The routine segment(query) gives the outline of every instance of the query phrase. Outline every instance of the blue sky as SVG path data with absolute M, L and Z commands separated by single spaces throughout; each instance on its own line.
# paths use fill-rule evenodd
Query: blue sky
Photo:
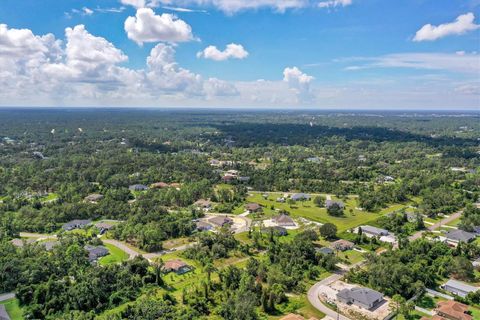
M 480 0 L 405 0 L 401 1 L 365 0 L 99 0 L 82 1 L 34 0 L 3 0 L 0 6 L 0 43 L 0 80 L 3 85 L 0 91 L 0 105 L 57 106 L 210 106 L 352 108 L 407 108 L 420 109 L 437 108 L 470 109 L 480 108 L 480 30 L 479 26 Z M 230 51 L 226 50 L 228 44 L 234 44 Z

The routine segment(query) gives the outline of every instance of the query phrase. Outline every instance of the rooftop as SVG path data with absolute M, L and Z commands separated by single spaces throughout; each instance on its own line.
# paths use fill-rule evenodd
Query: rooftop
M 359 288 L 345 289 L 341 290 L 337 295 L 343 298 L 348 299 L 352 299 L 366 305 L 369 305 L 383 298 L 383 294 L 374 290 L 368 288 L 358 287 Z
M 186 263 L 178 259 L 174 260 L 166 261 L 163 267 L 166 270 L 171 270 L 176 271 L 180 270 L 180 269 L 188 266 Z
M 447 301 L 443 301 L 439 302 L 436 309 L 439 314 L 443 315 L 447 315 L 453 319 L 466 320 L 473 320 L 472 316 L 465 313 L 467 312 L 469 307 L 467 305 L 454 301 L 449 300 Z
M 453 230 L 446 233 L 445 236 L 447 239 L 460 242 L 468 242 L 476 238 L 476 235 L 473 233 L 467 232 L 463 230 L 457 229 L 455 230 Z
M 443 286 L 447 286 L 458 289 L 465 292 L 474 292 L 479 290 L 480 288 L 467 284 L 463 282 L 452 279 L 448 280 Z
M 388 230 L 383 229 L 372 226 L 366 225 L 362 226 L 359 227 L 363 230 L 362 231 L 372 234 L 379 235 L 387 235 L 389 234 Z

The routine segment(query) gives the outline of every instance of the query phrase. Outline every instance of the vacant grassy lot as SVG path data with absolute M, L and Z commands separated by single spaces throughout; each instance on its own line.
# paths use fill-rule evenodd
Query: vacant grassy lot
M 5 306 L 7 312 L 12 320 L 23 320 L 24 318 L 22 314 L 22 310 L 19 305 L 18 299 L 11 299 L 0 302 L 0 304 L 1 304 Z
M 247 199 L 247 203 L 251 202 L 259 204 L 263 206 L 263 212 L 265 216 L 272 216 L 278 214 L 278 210 L 282 209 L 288 211 L 293 217 L 303 217 L 316 222 L 325 223 L 329 222 L 334 223 L 337 227 L 339 232 L 345 231 L 360 225 L 368 223 L 377 219 L 381 216 L 394 211 L 399 210 L 407 206 L 409 204 L 396 204 L 382 210 L 378 213 L 373 213 L 360 210 L 357 209 L 358 205 L 356 197 L 351 196 L 344 202 L 346 206 L 344 217 L 333 217 L 328 214 L 325 208 L 316 207 L 312 199 L 308 201 L 301 201 L 291 205 L 286 203 L 282 203 L 276 202 L 276 199 L 283 196 L 283 193 L 272 193 L 265 199 L 261 193 L 252 193 Z M 236 208 L 235 213 L 242 213 L 244 210 L 243 206 Z M 334 200 L 339 200 L 334 197 L 331 198 Z
M 104 244 L 105 247 L 109 250 L 110 254 L 101 258 L 100 257 L 99 263 L 102 265 L 106 265 L 110 264 L 119 263 L 128 259 L 129 255 L 119 248 L 113 245 L 109 244 Z

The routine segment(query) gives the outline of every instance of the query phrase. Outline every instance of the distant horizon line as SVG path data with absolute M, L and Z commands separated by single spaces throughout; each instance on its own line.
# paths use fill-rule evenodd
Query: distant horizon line
M 66 110 L 70 109 L 79 110 L 159 110 L 178 110 L 219 111 L 225 110 L 234 111 L 315 111 L 338 112 L 406 112 L 410 113 L 421 112 L 450 112 L 459 113 L 463 112 L 474 113 L 480 113 L 480 106 L 477 108 L 424 108 L 417 109 L 413 108 L 398 108 L 394 107 L 388 108 L 331 108 L 309 107 L 248 107 L 250 106 L 240 107 L 237 106 L 233 107 L 209 107 L 203 106 L 199 107 L 185 106 L 170 106 L 154 107 L 138 106 L 140 107 L 132 106 L 52 106 L 0 106 L 0 110 Z

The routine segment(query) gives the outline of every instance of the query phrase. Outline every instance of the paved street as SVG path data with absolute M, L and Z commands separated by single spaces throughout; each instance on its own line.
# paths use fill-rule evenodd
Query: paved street
M 439 228 L 443 225 L 447 224 L 453 221 L 461 216 L 463 212 L 463 210 L 455 213 L 446 218 L 427 227 L 428 232 L 429 231 L 433 231 Z M 422 230 L 417 232 L 411 236 L 409 238 L 410 241 L 417 240 L 415 239 L 421 238 L 422 234 L 426 231 Z
M 336 312 L 332 310 L 326 306 L 321 302 L 319 298 L 321 286 L 328 285 L 340 279 L 343 275 L 344 271 L 343 270 L 338 273 L 334 274 L 329 277 L 322 280 L 322 281 L 318 282 L 309 289 L 307 293 L 307 297 L 309 301 L 314 307 L 328 316 L 332 317 L 333 319 L 344 320 L 351 320 L 351 319 Z
M 3 293 L 5 294 L 0 294 L 0 302 L 3 301 L 15 298 L 15 293 Z
M 137 256 L 141 254 L 123 243 L 119 241 L 111 239 L 102 239 L 103 242 L 106 243 L 113 245 L 127 253 L 129 255 L 129 259 L 132 259 Z

